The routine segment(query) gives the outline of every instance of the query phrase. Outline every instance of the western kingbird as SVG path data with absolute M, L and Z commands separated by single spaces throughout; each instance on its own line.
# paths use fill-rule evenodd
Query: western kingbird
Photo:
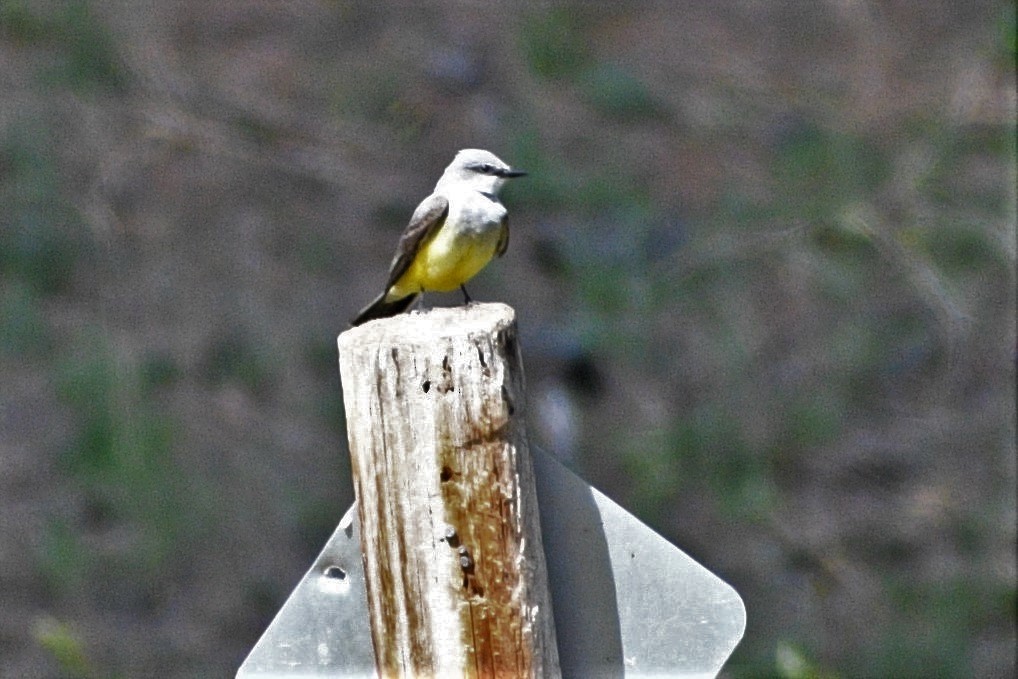
M 497 194 L 508 178 L 523 176 L 525 172 L 512 169 L 492 153 L 477 149 L 465 149 L 458 152 L 437 183 L 433 192 L 418 205 L 400 239 L 389 270 L 388 280 L 382 293 L 351 320 L 354 327 L 370 320 L 396 315 L 408 309 L 422 293 L 429 291 L 446 292 L 461 288 L 466 302 L 471 301 L 464 285 L 493 258 L 506 252 L 509 234 L 506 209 L 499 200 Z

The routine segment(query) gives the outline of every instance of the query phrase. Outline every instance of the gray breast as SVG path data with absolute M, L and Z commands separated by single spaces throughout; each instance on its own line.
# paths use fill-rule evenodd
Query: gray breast
M 489 232 L 499 227 L 507 212 L 506 208 L 499 202 L 484 194 L 477 193 L 461 204 L 457 214 L 450 214 L 450 218 L 458 219 L 462 229 L 478 234 Z

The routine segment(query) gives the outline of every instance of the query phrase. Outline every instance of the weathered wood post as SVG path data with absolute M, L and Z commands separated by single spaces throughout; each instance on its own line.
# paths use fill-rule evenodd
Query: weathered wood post
M 513 309 L 501 304 L 480 304 L 395 317 L 353 328 L 339 336 L 340 367 L 361 533 L 371 632 L 379 677 L 555 677 L 560 673 L 533 475 L 524 422 L 524 384 Z

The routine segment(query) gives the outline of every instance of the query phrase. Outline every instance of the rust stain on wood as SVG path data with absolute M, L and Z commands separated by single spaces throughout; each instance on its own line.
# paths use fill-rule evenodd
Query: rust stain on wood
M 526 584 L 522 581 L 524 573 L 517 565 L 521 559 L 520 548 L 523 532 L 522 520 L 517 511 L 520 491 L 516 469 L 517 448 L 522 434 L 514 421 L 515 408 L 506 394 L 516 390 L 512 385 L 490 383 L 496 378 L 489 366 L 500 359 L 511 364 L 517 359 L 514 354 L 488 357 L 488 353 L 515 347 L 514 341 L 501 336 L 499 341 L 476 345 L 476 364 L 466 366 L 476 370 L 482 382 L 479 413 L 454 412 L 438 419 L 448 426 L 437 434 L 438 467 L 443 470 L 441 488 L 448 524 L 455 528 L 458 539 L 473 559 L 470 572 L 450 580 L 461 587 L 464 642 L 470 649 L 472 677 L 508 677 L 533 676 L 531 649 L 533 641 L 523 606 Z M 510 379 L 513 371 L 506 368 L 502 379 Z M 443 360 L 443 372 L 451 373 L 449 363 Z M 475 357 L 459 356 L 463 362 Z

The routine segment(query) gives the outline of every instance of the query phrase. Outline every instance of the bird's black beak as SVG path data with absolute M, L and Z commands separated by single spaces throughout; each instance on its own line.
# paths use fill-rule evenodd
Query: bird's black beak
M 511 169 L 503 169 L 498 171 L 498 176 L 505 178 L 510 178 L 526 176 L 527 172 L 521 170 Z

